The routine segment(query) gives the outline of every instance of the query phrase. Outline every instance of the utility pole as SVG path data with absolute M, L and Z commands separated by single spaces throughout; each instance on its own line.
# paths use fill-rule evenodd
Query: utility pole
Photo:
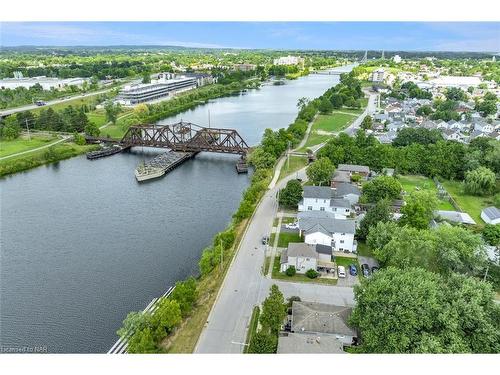
M 292 142 L 288 141 L 288 145 L 287 160 L 287 171 L 289 171 L 289 167 L 290 155 L 290 151 L 291 143 Z
M 28 135 L 28 140 L 31 141 L 30 131 L 29 130 L 28 120 L 26 117 L 25 122 L 26 126 Z

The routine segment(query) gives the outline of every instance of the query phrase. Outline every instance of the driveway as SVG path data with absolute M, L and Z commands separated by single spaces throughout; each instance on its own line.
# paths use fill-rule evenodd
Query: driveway
M 379 265 L 375 258 L 363 256 L 358 256 L 358 261 L 360 265 L 364 264 L 368 264 L 370 268 L 370 271 L 373 266 L 379 267 Z

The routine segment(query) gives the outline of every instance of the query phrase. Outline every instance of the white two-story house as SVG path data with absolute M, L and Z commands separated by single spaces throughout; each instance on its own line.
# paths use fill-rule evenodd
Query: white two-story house
M 332 251 L 339 251 L 356 252 L 357 248 L 357 244 L 354 237 L 356 225 L 354 220 L 340 219 L 333 217 L 331 213 L 322 213 L 304 212 L 299 214 L 298 219 L 299 228 L 301 236 L 303 236 L 305 243 L 313 245 L 317 244 L 322 245 L 331 246 Z
M 345 217 L 350 215 L 352 211 L 351 206 L 351 200 L 338 196 L 335 190 L 329 187 L 309 186 L 304 186 L 303 198 L 301 202 L 299 202 L 298 209 L 299 212 L 312 211 L 322 211 L 332 213 L 338 215 L 339 218 Z

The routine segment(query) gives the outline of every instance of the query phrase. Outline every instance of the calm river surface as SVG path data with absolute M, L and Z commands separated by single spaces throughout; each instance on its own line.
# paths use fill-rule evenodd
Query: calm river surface
M 160 150 L 137 150 L 90 162 L 83 156 L 41 167 L 0 180 L 1 197 L 0 202 L 0 346 L 4 348 L 46 347 L 48 352 L 85 353 L 106 352 L 118 338 L 115 333 L 128 311 L 143 309 L 152 298 L 160 296 L 176 281 L 197 273 L 197 263 L 203 248 L 209 245 L 214 234 L 225 227 L 239 203 L 242 193 L 249 183 L 250 175 L 237 175 L 234 167 L 238 156 L 202 153 L 161 179 L 139 184 L 134 177 L 134 168 L 145 158 L 151 158 Z M 284 128 L 297 116 L 296 102 L 301 97 L 317 97 L 338 81 L 338 76 L 312 75 L 278 86 L 267 86 L 236 96 L 219 99 L 159 123 L 172 123 L 181 119 L 207 126 L 209 109 L 212 127 L 228 127 L 237 129 L 249 145 L 257 145 L 265 128 Z

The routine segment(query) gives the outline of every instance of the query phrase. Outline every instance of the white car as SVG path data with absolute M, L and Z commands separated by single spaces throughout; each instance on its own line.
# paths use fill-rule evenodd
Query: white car
M 290 223 L 285 225 L 285 228 L 288 229 L 299 229 L 298 223 L 296 222 L 292 223 Z
M 346 273 L 345 268 L 344 266 L 339 266 L 337 267 L 338 271 L 338 277 L 340 278 L 344 278 L 346 277 Z

